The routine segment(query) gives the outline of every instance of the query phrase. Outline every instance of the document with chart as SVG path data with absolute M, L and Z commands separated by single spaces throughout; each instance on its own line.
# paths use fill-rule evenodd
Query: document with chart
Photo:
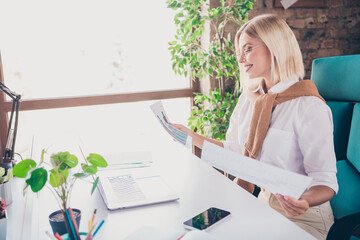
M 307 176 L 302 175 L 286 170 L 261 162 L 228 150 L 211 143 L 205 141 L 203 146 L 201 158 L 215 167 L 239 178 L 257 185 L 266 189 L 274 194 L 278 193 L 286 196 L 290 196 L 298 200 L 300 197 L 307 188 L 313 179 Z
M 192 139 L 190 136 L 183 132 L 173 127 L 173 126 L 170 122 L 164 109 L 163 105 L 161 101 L 159 101 L 149 106 L 162 126 L 174 140 L 175 140 L 188 148 L 192 147 Z

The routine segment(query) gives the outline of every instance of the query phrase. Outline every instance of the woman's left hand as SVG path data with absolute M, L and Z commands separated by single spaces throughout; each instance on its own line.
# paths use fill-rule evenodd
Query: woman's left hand
M 289 217 L 293 217 L 301 215 L 305 213 L 309 208 L 309 204 L 305 199 L 301 199 L 297 200 L 296 199 L 289 196 L 284 196 L 280 194 L 276 194 L 275 196 L 279 201 L 282 207 L 286 213 Z

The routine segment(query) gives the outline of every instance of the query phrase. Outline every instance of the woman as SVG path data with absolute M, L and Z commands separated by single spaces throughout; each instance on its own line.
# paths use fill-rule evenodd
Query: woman
M 336 161 L 333 143 L 332 113 L 321 97 L 312 81 L 302 80 L 304 76 L 304 69 L 300 48 L 292 31 L 283 19 L 274 15 L 262 15 L 254 18 L 242 26 L 235 38 L 235 44 L 242 82 L 243 92 L 232 115 L 229 128 L 226 135 L 226 141 L 221 142 L 206 138 L 181 125 L 175 124 L 175 127 L 191 136 L 194 145 L 202 149 L 203 141 L 209 141 L 232 151 L 249 156 L 262 162 L 268 163 L 287 170 L 312 177 L 312 183 L 299 199 L 295 199 L 289 196 L 284 196 L 261 189 L 259 198 L 273 208 L 307 231 L 318 239 L 325 239 L 328 231 L 333 223 L 333 215 L 329 202 L 338 189 L 336 174 Z M 252 192 L 252 185 L 238 179 L 238 184 Z

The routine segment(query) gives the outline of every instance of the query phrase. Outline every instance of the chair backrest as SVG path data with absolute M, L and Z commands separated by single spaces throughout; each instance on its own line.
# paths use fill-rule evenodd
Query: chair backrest
M 335 151 L 337 159 L 337 167 L 338 171 L 337 175 L 339 186 L 338 194 L 331 200 L 331 205 L 336 219 L 355 213 L 360 212 L 360 102 L 360 55 L 351 55 L 347 56 L 341 56 L 322 58 L 317 59 L 313 61 L 311 78 L 318 88 L 319 92 L 327 102 L 333 113 Z

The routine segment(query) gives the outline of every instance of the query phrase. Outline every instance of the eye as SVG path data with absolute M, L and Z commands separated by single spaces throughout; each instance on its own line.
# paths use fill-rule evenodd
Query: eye
M 253 47 L 249 47 L 245 49 L 244 52 L 247 53 L 252 51 L 253 49 Z

